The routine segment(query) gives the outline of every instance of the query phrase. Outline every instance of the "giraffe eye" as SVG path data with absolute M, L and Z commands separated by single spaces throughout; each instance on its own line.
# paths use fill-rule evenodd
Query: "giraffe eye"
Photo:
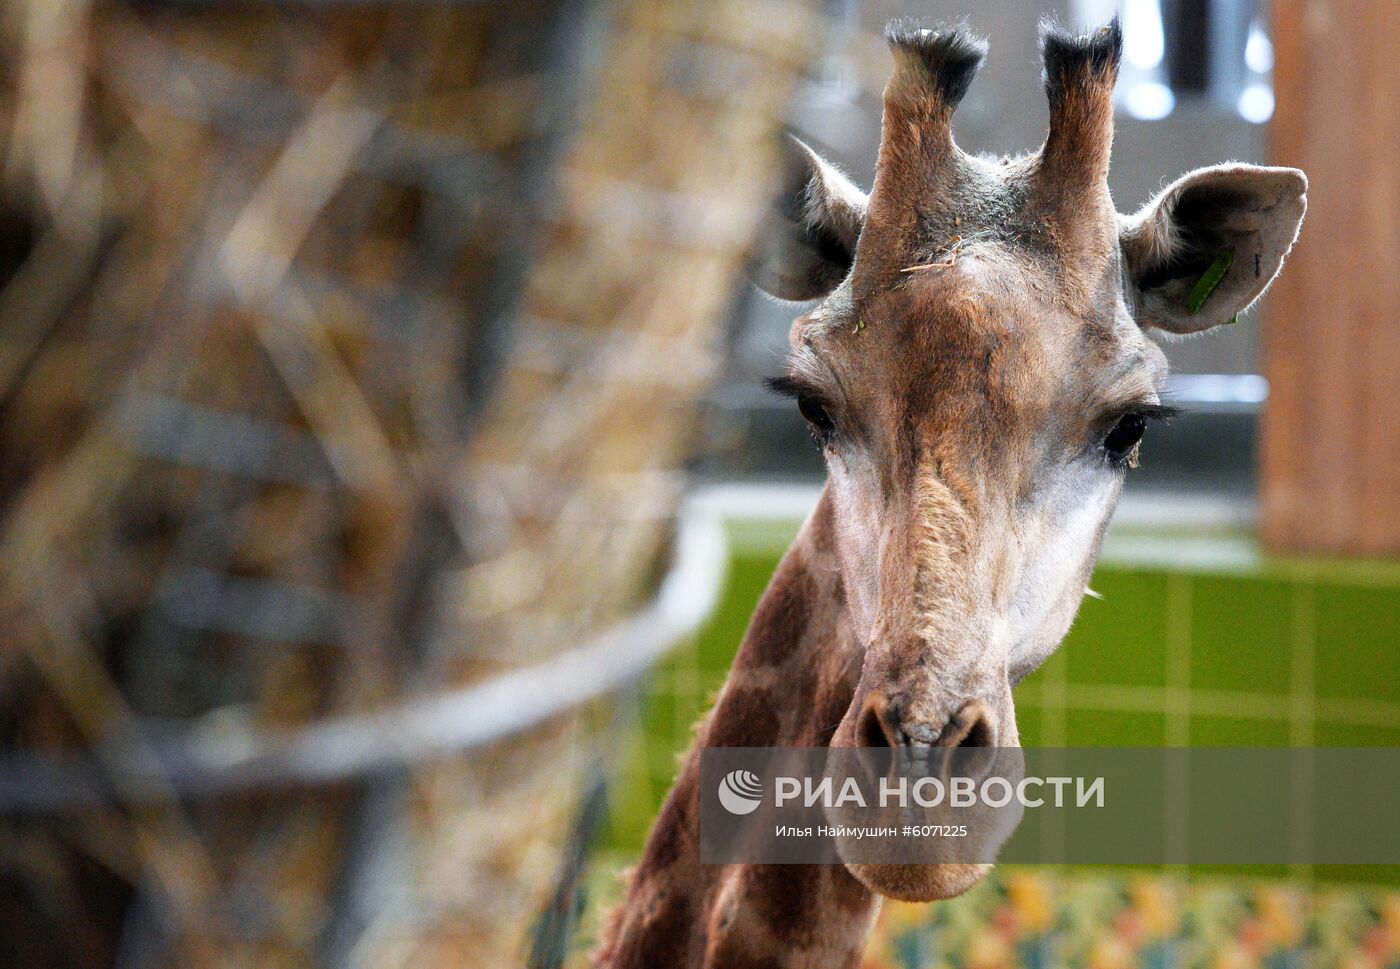
M 1111 463 L 1117 466 L 1135 464 L 1136 450 L 1144 435 L 1147 425 L 1147 417 L 1140 413 L 1130 413 L 1120 418 L 1104 439 L 1102 446 Z
M 796 401 L 799 412 L 806 422 L 813 437 L 824 450 L 837 427 L 821 398 L 803 382 L 789 375 L 783 375 L 766 380 L 766 384 L 773 392 Z
M 834 432 L 835 426 L 826 409 L 819 401 L 806 394 L 798 394 L 796 399 L 799 412 L 809 425 L 814 435 L 821 441 Z
M 819 400 L 810 397 L 804 393 L 799 393 L 797 400 L 797 409 L 803 420 L 812 425 L 812 430 L 824 437 L 836 429 L 836 423 Z

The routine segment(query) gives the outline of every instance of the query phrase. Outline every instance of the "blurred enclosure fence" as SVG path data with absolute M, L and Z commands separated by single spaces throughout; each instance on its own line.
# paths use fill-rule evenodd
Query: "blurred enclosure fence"
M 682 467 L 694 447 L 695 403 L 714 374 L 716 336 L 778 156 L 777 119 L 808 61 L 820 20 L 799 0 L 511 0 L 504 2 L 249 5 L 17 0 L 0 19 L 0 545 L 0 932 L 0 964 L 20 966 L 498 966 L 552 962 L 577 904 L 572 885 L 591 808 L 580 795 L 600 730 L 576 705 L 642 665 L 677 629 L 676 609 L 637 613 L 669 566 Z M 698 592 L 672 573 L 670 606 Z

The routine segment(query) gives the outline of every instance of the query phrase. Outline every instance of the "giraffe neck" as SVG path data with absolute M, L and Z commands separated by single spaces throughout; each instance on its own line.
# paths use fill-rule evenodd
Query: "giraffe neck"
M 851 628 L 833 544 L 830 499 L 826 492 L 781 563 L 756 609 L 725 684 L 660 813 L 597 959 L 600 966 L 615 969 L 670 966 L 698 969 L 750 966 L 778 969 L 797 966 L 842 969 L 858 965 L 879 901 L 841 866 L 700 865 L 697 860 L 699 747 L 826 746 L 850 703 L 860 671 L 861 653 Z

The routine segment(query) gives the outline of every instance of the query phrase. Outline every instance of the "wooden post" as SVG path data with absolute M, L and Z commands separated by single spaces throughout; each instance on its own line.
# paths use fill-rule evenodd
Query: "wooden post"
M 1263 334 L 1263 367 L 1272 389 L 1263 415 L 1261 459 L 1261 533 L 1270 551 L 1400 556 L 1400 263 L 1400 65 L 1392 41 L 1400 32 L 1400 2 L 1385 0 L 1274 0 L 1276 110 L 1272 129 L 1274 163 L 1302 167 L 1310 180 L 1309 207 L 1301 238 L 1268 299 L 1267 327 Z

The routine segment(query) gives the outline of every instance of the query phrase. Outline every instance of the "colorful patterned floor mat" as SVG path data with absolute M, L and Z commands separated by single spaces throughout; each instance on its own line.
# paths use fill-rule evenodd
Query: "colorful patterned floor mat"
M 1400 890 L 1381 888 L 1355 889 L 1232 880 L 1176 879 L 1170 876 L 1101 876 L 1011 869 L 998 871 L 969 895 L 950 903 L 930 905 L 886 904 L 868 949 L 864 969 L 1047 969 L 1058 966 L 1103 969 L 1194 967 L 1218 969 L 1400 969 Z

